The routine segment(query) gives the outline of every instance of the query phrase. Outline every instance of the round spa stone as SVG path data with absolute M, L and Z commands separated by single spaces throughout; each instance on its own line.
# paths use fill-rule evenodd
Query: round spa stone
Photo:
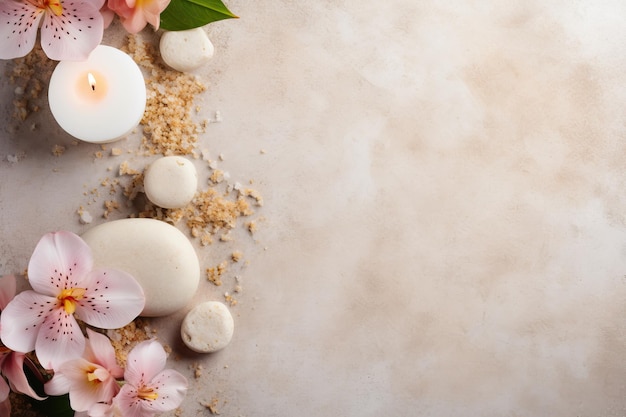
M 195 306 L 192 310 L 188 312 L 183 321 L 181 328 L 181 336 L 184 343 L 192 350 L 201 353 L 208 353 L 217 351 L 227 346 L 230 342 L 232 338 L 234 329 L 234 322 L 231 314 L 227 307 L 222 303 L 213 301 L 208 301 Z
M 90 229 L 81 236 L 92 249 L 95 267 L 114 267 L 132 274 L 143 288 L 146 298 L 145 308 L 140 315 L 156 317 L 168 315 L 186 306 L 195 293 L 199 282 L 200 268 L 195 250 L 185 235 L 175 227 L 159 220 L 138 218 L 140 219 L 125 219 L 107 222 Z
M 190 72 L 200 67 L 211 59 L 214 53 L 214 47 L 203 28 L 196 28 L 194 29 L 178 31 L 168 31 L 163 34 L 160 41 L 160 53 L 163 60 L 167 65 L 176 70 L 183 72 Z
M 197 189 L 198 178 L 196 169 L 192 162 L 185 158 L 180 156 L 167 156 L 158 159 L 148 166 L 144 174 L 144 190 L 147 197 L 150 201 L 159 206 L 165 208 L 181 208 L 186 206 L 193 198 Z

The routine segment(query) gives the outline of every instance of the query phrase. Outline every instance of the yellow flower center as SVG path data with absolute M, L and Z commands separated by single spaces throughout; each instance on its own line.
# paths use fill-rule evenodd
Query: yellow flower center
M 57 297 L 62 304 L 67 314 L 73 314 L 76 309 L 76 301 L 82 299 L 86 291 L 85 289 L 81 288 L 71 288 L 67 289 L 64 289 Z
M 60 16 L 63 12 L 63 8 L 61 4 L 61 0 L 46 0 L 45 2 L 47 6 L 56 16 Z
M 92 366 L 91 367 L 87 369 L 87 380 L 90 382 L 96 381 L 97 382 L 101 382 L 107 380 L 109 376 L 108 372 L 107 372 L 101 368 L 100 368 Z
M 155 400 L 158 398 L 158 394 L 156 392 L 155 393 L 153 388 L 143 386 L 143 387 L 139 388 L 137 392 L 137 396 L 141 399 Z

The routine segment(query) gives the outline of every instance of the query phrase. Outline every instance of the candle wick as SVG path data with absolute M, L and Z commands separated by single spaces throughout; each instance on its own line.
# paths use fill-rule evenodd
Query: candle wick
M 95 85 L 91 85 L 92 90 L 95 91 Z

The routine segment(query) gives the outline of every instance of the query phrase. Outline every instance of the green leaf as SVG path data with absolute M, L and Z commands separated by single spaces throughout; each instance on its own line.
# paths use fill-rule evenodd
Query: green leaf
M 174 31 L 185 30 L 200 27 L 212 22 L 230 18 L 238 18 L 224 4 L 221 0 L 171 0 L 170 5 L 160 14 L 160 27 L 165 30 Z

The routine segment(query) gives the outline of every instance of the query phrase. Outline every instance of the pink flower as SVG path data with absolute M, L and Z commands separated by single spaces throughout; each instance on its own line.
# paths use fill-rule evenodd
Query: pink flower
M 85 339 L 74 316 L 92 326 L 106 329 L 123 327 L 134 319 L 143 309 L 145 302 L 144 292 L 130 274 L 118 270 L 101 268 L 92 271 L 93 260 L 90 248 L 80 237 L 70 232 L 61 231 L 44 235 L 35 248 L 28 267 L 29 280 L 33 290 L 24 291 L 11 300 L 0 317 L 0 337 L 6 346 L 16 351 L 27 352 L 34 349 L 41 365 L 48 369 L 56 369 L 66 361 L 80 357 L 85 349 Z
M 50 395 L 61 395 L 69 392 L 70 405 L 74 411 L 87 411 L 95 404 L 99 402 L 109 403 L 119 390 L 116 378 L 122 378 L 124 370 L 116 363 L 115 352 L 108 338 L 87 328 L 88 337 L 85 352 L 82 358 L 75 359 L 65 362 L 55 370 L 54 376 L 45 386 L 46 393 Z
M 126 383 L 113 400 L 113 406 L 124 411 L 124 415 L 136 417 L 150 417 L 157 413 L 173 410 L 182 403 L 187 389 L 187 381 L 183 375 L 171 369 L 163 370 L 166 363 L 166 354 L 163 348 L 158 342 L 152 340 L 139 343 L 129 354 L 124 376 Z
M 10 389 L 16 392 L 22 393 L 39 400 L 45 399 L 37 395 L 30 385 L 24 372 L 24 361 L 31 361 L 26 358 L 24 353 L 12 351 L 3 346 L 0 349 L 0 372 L 9 380 L 9 385 L 4 379 L 0 378 L 0 402 L 7 400 Z M 13 275 L 5 276 L 0 279 L 0 310 L 4 310 L 7 305 L 15 295 L 16 289 L 16 280 Z
M 108 0 L 108 7 L 116 13 L 120 18 L 122 24 L 129 33 L 138 33 L 149 23 L 153 25 L 155 29 L 158 29 L 160 24 L 160 13 L 167 8 L 171 0 Z
M 41 25 L 41 44 L 44 51 L 49 58 L 56 60 L 84 60 L 95 47 L 100 44 L 103 36 L 103 18 L 99 11 L 105 0 L 1 0 L 0 5 L 0 59 L 10 59 L 25 56 L 33 49 L 37 36 L 37 30 Z

